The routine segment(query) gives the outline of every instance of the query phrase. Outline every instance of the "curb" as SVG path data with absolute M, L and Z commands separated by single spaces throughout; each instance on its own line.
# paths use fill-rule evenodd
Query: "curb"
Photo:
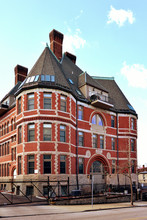
M 81 212 L 85 212 L 98 211 L 109 210 L 118 209 L 131 208 L 145 207 L 147 207 L 147 205 L 135 205 L 131 206 L 128 206 L 118 207 L 104 208 L 96 209 L 92 209 L 80 211 Z

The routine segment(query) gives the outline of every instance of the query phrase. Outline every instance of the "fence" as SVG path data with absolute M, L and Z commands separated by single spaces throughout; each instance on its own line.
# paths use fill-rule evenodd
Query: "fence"
M 47 180 L 43 180 L 39 181 L 37 180 L 23 181 L 16 180 L 4 181 L 0 181 L 0 205 L 9 204 L 18 204 L 27 203 L 42 202 L 47 203 L 49 204 L 51 200 L 68 197 L 91 195 L 92 191 L 92 185 L 90 184 L 79 184 L 78 190 L 76 185 L 69 184 L 69 178 L 66 180 L 54 181 L 50 181 L 48 176 Z M 130 186 L 119 186 L 119 188 L 111 185 L 109 186 L 105 184 L 94 184 L 93 187 L 93 193 L 95 194 L 109 192 L 123 192 L 126 188 L 129 192 Z

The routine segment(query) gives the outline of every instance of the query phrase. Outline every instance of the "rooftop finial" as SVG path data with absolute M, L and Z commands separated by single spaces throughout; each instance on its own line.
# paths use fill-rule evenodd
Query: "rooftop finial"
M 46 47 L 49 47 L 48 44 L 49 43 L 46 43 Z

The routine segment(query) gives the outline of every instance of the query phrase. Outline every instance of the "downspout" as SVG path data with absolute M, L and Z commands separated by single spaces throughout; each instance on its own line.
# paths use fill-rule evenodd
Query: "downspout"
M 117 125 L 117 175 L 118 189 L 119 187 L 119 150 L 118 137 L 118 113 L 116 113 L 117 119 L 116 123 L 117 121 L 116 125 L 117 123 L 116 127 Z
M 77 190 L 79 190 L 79 186 L 78 173 L 78 112 L 77 99 L 76 100 L 76 180 Z

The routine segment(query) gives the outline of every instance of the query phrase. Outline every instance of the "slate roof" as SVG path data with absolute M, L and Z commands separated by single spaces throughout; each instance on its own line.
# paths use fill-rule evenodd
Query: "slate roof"
M 79 76 L 83 71 L 75 64 L 64 54 L 63 59 L 61 61 L 62 66 L 62 70 L 63 70 L 66 76 L 66 80 L 67 79 L 70 86 L 72 92 L 75 97 L 76 97 L 80 100 L 86 101 L 87 103 L 88 99 L 87 101 L 84 96 L 80 90 L 81 94 L 80 96 L 77 92 L 78 89 L 79 91 Z M 73 83 L 69 83 L 71 82 L 68 80 L 72 80 Z
M 85 73 L 80 74 L 79 79 L 80 77 L 79 87 L 81 87 L 85 85 L 86 84 L 94 87 L 103 91 L 107 92 L 108 94 L 108 90 L 102 86 L 99 82 L 94 80 L 87 72 L 83 72 Z
M 7 93 L 1 101 L 1 103 L 10 96 L 12 96 L 16 93 L 18 89 L 21 84 L 21 82 L 19 82 Z
M 115 110 L 119 112 L 129 112 L 136 115 L 136 112 L 135 111 L 128 100 L 127 99 L 121 90 L 118 86 L 113 77 L 111 78 L 105 77 L 107 78 L 103 77 L 104 78 L 98 77 L 93 77 L 93 79 L 94 79 L 108 90 L 110 98 L 112 98 L 114 106 L 113 110 Z
M 105 88 L 96 81 L 86 72 L 84 72 L 76 65 L 64 54 L 63 58 L 61 62 L 63 71 L 64 71 L 67 78 L 67 79 L 71 79 L 73 82 L 73 84 L 70 84 L 72 91 L 77 98 L 78 96 L 78 99 L 82 99 L 86 100 L 84 95 L 83 94 L 80 96 L 77 94 L 76 89 L 79 88 L 84 85 L 87 84 L 104 91 L 108 92 Z
M 40 56 L 31 70 L 27 76 L 25 82 L 30 77 L 39 75 L 40 76 L 38 80 L 36 82 L 26 83 L 23 84 L 21 89 L 24 89 L 29 88 L 33 86 L 48 87 L 58 87 L 63 89 L 64 90 L 70 91 L 70 87 L 68 82 L 67 81 L 64 73 L 62 70 L 60 62 L 57 59 L 48 46 L 46 46 L 46 47 Z M 55 76 L 55 81 L 53 82 L 42 81 L 41 79 L 41 75 L 50 75 Z
M 108 93 L 110 98 L 112 98 L 114 107 L 111 110 L 119 112 L 126 112 L 136 114 L 135 110 L 133 108 L 114 80 L 115 79 L 96 77 L 92 77 L 87 73 L 83 71 L 75 64 L 64 54 L 60 63 L 51 50 L 47 45 L 42 53 L 29 73 L 24 81 L 20 86 L 20 82 L 5 96 L 3 100 L 7 98 L 8 96 L 13 95 L 18 95 L 21 91 L 26 90 L 32 88 L 36 88 L 40 87 L 45 88 L 53 88 L 63 90 L 71 93 L 76 99 L 90 104 L 90 102 L 79 89 L 83 85 L 87 84 L 99 89 Z M 45 81 L 41 80 L 41 75 L 50 75 L 54 76 L 54 81 Z M 37 81 L 34 80 L 30 82 L 27 81 L 29 77 L 34 77 L 38 75 L 39 77 Z

